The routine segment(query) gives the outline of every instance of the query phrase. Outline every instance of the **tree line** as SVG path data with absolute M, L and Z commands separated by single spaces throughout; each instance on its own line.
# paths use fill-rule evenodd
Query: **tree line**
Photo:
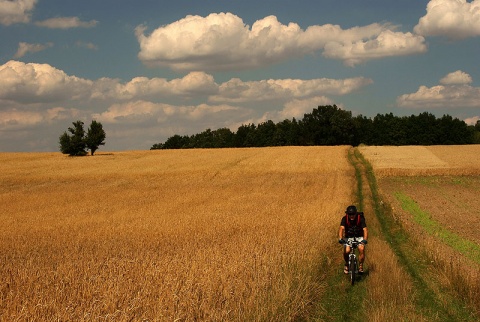
M 251 124 L 242 125 L 234 132 L 227 128 L 222 128 L 215 130 L 208 129 L 200 133 L 188 136 L 175 134 L 163 143 L 154 144 L 151 149 L 225 148 L 240 147 L 295 146 L 332 145 L 348 145 L 357 146 L 361 144 L 372 145 L 451 145 L 474 144 L 480 143 L 480 120 L 473 126 L 469 126 L 463 121 L 448 115 L 438 118 L 427 111 L 417 115 L 399 117 L 392 114 L 378 114 L 371 119 L 361 115 L 353 117 L 350 111 L 343 110 L 334 105 L 316 107 L 311 113 L 304 114 L 304 118 L 298 121 L 294 118 L 276 123 L 270 120 L 257 125 Z

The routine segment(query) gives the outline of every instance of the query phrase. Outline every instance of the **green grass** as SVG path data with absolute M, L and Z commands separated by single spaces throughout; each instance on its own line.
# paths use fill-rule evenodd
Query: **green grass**
M 438 238 L 445 243 L 468 258 L 480 264 L 480 246 L 470 241 L 463 238 L 457 234 L 447 229 L 433 219 L 427 211 L 422 210 L 418 204 L 413 199 L 401 192 L 396 192 L 395 197 L 400 203 L 403 209 L 412 215 L 416 223 L 420 225 L 426 232 Z

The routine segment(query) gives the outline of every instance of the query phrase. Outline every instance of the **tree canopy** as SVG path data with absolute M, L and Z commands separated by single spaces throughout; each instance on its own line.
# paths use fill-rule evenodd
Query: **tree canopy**
M 95 151 L 98 149 L 100 145 L 105 145 L 105 142 L 106 134 L 101 123 L 100 123 L 95 120 L 93 120 L 87 132 L 87 134 L 85 138 L 85 143 L 87 148 L 91 150 L 91 155 L 94 155 Z
M 257 125 L 251 124 L 241 125 L 235 133 L 227 128 L 223 128 L 215 130 L 208 129 L 198 134 L 187 136 L 175 135 L 169 138 L 163 143 L 154 144 L 151 149 L 219 148 L 238 147 L 250 147 L 310 145 L 349 145 L 356 146 L 360 144 L 373 145 L 443 145 L 480 143 L 480 121 L 474 126 L 469 126 L 463 121 L 448 115 L 438 118 L 431 113 L 425 112 L 415 115 L 399 117 L 392 114 L 377 114 L 373 119 L 361 115 L 353 117 L 351 112 L 343 110 L 334 105 L 316 107 L 311 113 L 304 114 L 303 119 L 298 121 L 294 118 L 276 123 L 270 120 Z
M 72 123 L 74 127 L 70 127 L 60 136 L 59 141 L 60 151 L 64 154 L 68 154 L 71 156 L 83 156 L 87 154 L 87 149 L 91 150 L 91 155 L 93 155 L 100 145 L 104 145 L 105 143 L 106 134 L 101 123 L 93 120 L 90 125 L 86 133 L 84 129 L 84 122 L 79 120 Z

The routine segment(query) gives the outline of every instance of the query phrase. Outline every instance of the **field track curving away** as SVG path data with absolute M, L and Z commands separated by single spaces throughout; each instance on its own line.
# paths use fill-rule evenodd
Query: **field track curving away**
M 166 321 L 181 320 L 254 321 L 307 319 L 312 303 L 320 302 L 327 291 L 323 264 L 338 260 L 338 245 L 335 241 L 340 217 L 346 205 L 350 203 L 355 185 L 354 172 L 346 157 L 349 147 L 286 147 L 280 148 L 204 150 L 138 151 L 108 153 L 74 158 L 55 153 L 0 153 L 0 193 L 2 232 L 0 236 L 0 314 L 2 320 L 123 321 L 137 320 Z

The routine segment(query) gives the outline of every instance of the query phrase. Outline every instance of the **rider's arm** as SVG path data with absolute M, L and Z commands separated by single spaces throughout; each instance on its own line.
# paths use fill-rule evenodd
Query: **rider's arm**
M 363 239 L 367 240 L 368 238 L 368 231 L 367 227 L 364 227 L 363 230 Z
M 345 235 L 345 228 L 344 226 L 340 226 L 338 234 L 338 238 L 341 239 L 343 239 Z

